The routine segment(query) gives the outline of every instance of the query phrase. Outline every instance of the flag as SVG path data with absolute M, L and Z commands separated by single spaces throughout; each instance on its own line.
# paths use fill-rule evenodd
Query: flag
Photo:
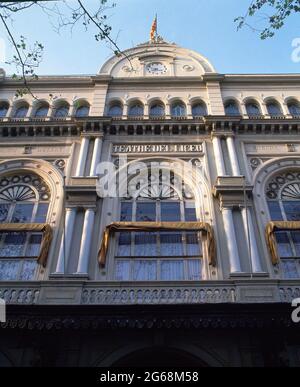
M 156 16 L 152 24 L 150 35 L 151 42 L 152 41 L 153 41 L 155 37 L 155 36 L 157 33 L 157 16 Z

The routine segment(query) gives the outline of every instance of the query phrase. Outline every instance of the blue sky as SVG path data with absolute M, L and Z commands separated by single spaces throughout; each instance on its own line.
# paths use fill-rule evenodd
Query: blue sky
M 159 33 L 167 40 L 199 52 L 206 56 L 220 73 L 300 73 L 300 62 L 294 63 L 291 59 L 293 39 L 300 38 L 300 14 L 291 18 L 284 29 L 273 38 L 262 42 L 258 35 L 247 28 L 237 32 L 234 17 L 244 14 L 251 0 L 115 0 L 117 7 L 108 12 L 113 30 L 113 36 L 117 36 L 118 45 L 124 50 L 147 40 L 154 15 L 158 12 L 159 24 Z M 40 11 L 28 10 L 14 17 L 13 30 L 16 37 L 23 34 L 31 41 L 37 40 L 43 43 L 45 47 L 44 59 L 38 71 L 39 74 L 93 74 L 97 73 L 102 64 L 112 53 L 105 43 L 97 43 L 93 38 L 95 31 L 85 32 L 82 27 L 75 28 L 72 36 L 69 29 L 63 30 L 59 36 L 53 30 L 46 15 L 42 15 Z M 0 66 L 5 68 L 8 73 L 14 73 L 14 68 L 1 62 Z M 93 8 L 97 0 L 84 0 L 87 7 Z M 6 60 L 13 53 L 6 43 Z M 1 38 L 7 40 L 4 28 L 0 27 Z

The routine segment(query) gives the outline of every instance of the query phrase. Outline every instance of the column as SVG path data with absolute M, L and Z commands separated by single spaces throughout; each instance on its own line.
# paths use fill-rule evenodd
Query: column
M 259 253 L 256 241 L 255 233 L 252 216 L 250 210 L 244 207 L 243 207 L 241 211 L 242 212 L 242 216 L 245 233 L 247 240 L 248 250 L 249 248 L 249 243 L 250 241 L 250 247 L 249 256 L 251 260 L 252 272 L 254 273 L 258 273 L 262 272 L 262 269 L 260 261 Z M 250 240 L 248 243 L 249 238 Z
M 217 172 L 218 176 L 224 176 L 226 175 L 223 154 L 222 150 L 220 137 L 216 136 L 214 136 L 212 140 L 213 144 L 214 153 L 215 163 L 216 161 Z
M 95 140 L 94 144 L 93 155 L 91 165 L 90 176 L 92 177 L 96 176 L 96 172 L 98 164 L 100 163 L 101 152 L 102 148 L 102 144 L 103 140 L 102 137 L 96 137 Z
M 61 242 L 58 260 L 56 268 L 56 272 L 57 274 L 61 274 L 65 273 L 65 268 L 66 268 L 69 255 L 74 227 L 76 215 L 76 209 L 74 208 L 66 208 L 66 210 L 64 230 Z
M 248 115 L 245 103 L 243 102 L 240 103 L 241 111 L 242 115 L 245 117 L 249 116 Z
M 144 118 L 149 118 L 149 105 L 147 102 L 144 106 Z
M 287 104 L 284 100 L 281 105 L 282 105 L 282 111 L 284 116 L 287 116 L 292 117 L 292 115 L 291 115 Z
M 233 174 L 233 176 L 240 176 L 240 170 L 238 161 L 237 156 L 234 139 L 233 136 L 228 136 L 226 140 L 227 144 L 230 161 Z
M 81 145 L 77 167 L 75 175 L 77 177 L 82 177 L 84 174 L 87 157 L 88 153 L 89 143 L 89 138 L 87 137 L 83 137 L 82 140 Z
M 86 209 L 85 214 L 83 228 L 81 236 L 81 242 L 77 272 L 76 274 L 87 274 L 88 272 L 89 257 L 91 245 L 92 235 L 94 223 L 95 211 L 94 209 Z
M 236 237 L 233 219 L 232 209 L 230 208 L 223 208 L 222 210 L 225 232 L 226 236 L 229 255 L 230 265 L 230 272 L 233 273 L 237 273 L 241 272 L 241 268 L 240 263 Z
M 167 119 L 171 118 L 172 113 L 171 110 L 171 105 L 168 103 L 166 103 L 165 108 L 165 114 L 166 118 L 169 118 Z
M 193 116 L 192 111 L 192 107 L 191 103 L 187 103 L 187 116 L 188 118 L 192 118 Z

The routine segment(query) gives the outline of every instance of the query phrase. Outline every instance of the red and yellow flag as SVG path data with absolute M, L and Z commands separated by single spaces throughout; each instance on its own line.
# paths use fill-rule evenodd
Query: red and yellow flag
M 155 37 L 156 33 L 157 35 L 157 16 L 156 16 L 152 24 L 150 35 L 151 42 L 152 41 L 156 38 Z

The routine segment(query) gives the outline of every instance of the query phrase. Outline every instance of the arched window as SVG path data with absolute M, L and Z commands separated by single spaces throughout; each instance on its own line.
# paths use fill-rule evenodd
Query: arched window
M 81 117 L 85 117 L 89 116 L 90 107 L 88 105 L 85 105 L 78 107 L 75 114 L 75 117 L 79 118 Z
M 173 104 L 171 110 L 171 115 L 174 117 L 185 117 L 186 115 L 186 109 L 185 104 L 184 104 L 181 102 L 177 102 Z
M 117 237 L 118 242 L 116 247 L 114 279 L 120 281 L 153 281 L 202 280 L 204 271 L 202 241 L 200 232 L 192 231 L 180 231 L 176 229 L 172 231 L 140 231 L 132 233 L 126 232 L 119 233 Z M 162 173 L 152 175 L 149 169 L 143 181 L 148 182 L 142 186 L 139 182 L 135 187 L 131 187 L 131 180 L 128 184 L 136 195 L 129 200 L 121 201 L 120 216 L 120 222 L 147 222 L 151 223 L 160 222 L 197 222 L 197 218 L 193 193 L 185 185 L 181 194 L 175 185 L 176 175 L 170 171 L 170 184 Z
M 115 103 L 111 105 L 109 109 L 108 114 L 111 117 L 122 117 L 123 113 L 123 108 L 121 104 L 119 103 Z
M 300 171 L 294 171 L 290 170 L 276 175 L 268 182 L 266 189 L 266 194 L 270 215 L 271 221 L 300 221 Z M 282 275 L 286 278 L 300 278 L 300 230 L 298 231 L 277 231 L 276 236 L 278 251 L 281 258 L 281 265 Z
M 295 101 L 290 101 L 288 104 L 289 113 L 293 116 L 297 117 L 300 116 L 300 106 L 299 102 Z
M 247 103 L 246 102 L 246 107 L 247 115 L 250 117 L 258 116 L 262 114 L 261 113 L 259 106 L 256 102 L 252 101 Z
M 149 111 L 150 117 L 164 117 L 165 115 L 165 108 L 163 104 L 158 102 L 156 103 L 154 103 L 150 108 L 150 113 Z
M 272 117 L 281 116 L 282 114 L 282 112 L 279 104 L 275 101 L 270 101 L 272 102 L 267 103 L 267 108 L 268 114 Z
M 38 118 L 43 118 L 47 117 L 49 109 L 49 106 L 48 105 L 44 105 L 39 107 L 38 108 L 35 113 L 35 117 Z
M 134 105 L 130 106 L 128 114 L 131 117 L 142 117 L 144 114 L 144 109 L 143 105 L 139 103 L 135 103 Z
M 0 223 L 9 224 L 24 224 L 24 231 L 13 232 L 5 231 L 0 233 L 0 280 L 31 280 L 35 279 L 38 265 L 37 258 L 40 252 L 43 234 L 37 231 L 27 232 L 25 227 L 32 223 L 44 224 L 47 219 L 48 210 L 50 198 L 50 189 L 40 176 L 32 173 L 23 172 L 21 173 L 8 175 L 0 178 Z
M 230 100 L 225 103 L 225 114 L 228 116 L 239 116 L 240 114 L 239 108 L 237 104 L 234 100 Z
M 60 105 L 56 108 L 54 110 L 54 117 L 59 118 L 64 118 L 68 116 L 69 112 L 69 105 L 65 103 Z
M 14 114 L 14 118 L 25 118 L 27 116 L 28 110 L 28 105 L 22 105 L 20 106 L 16 109 Z
M 4 102 L 0 103 L 0 118 L 2 118 L 6 117 L 9 107 L 9 104 L 7 102 Z
M 192 105 L 192 113 L 193 117 L 199 117 L 206 116 L 207 114 L 207 108 L 204 102 L 199 102 Z

